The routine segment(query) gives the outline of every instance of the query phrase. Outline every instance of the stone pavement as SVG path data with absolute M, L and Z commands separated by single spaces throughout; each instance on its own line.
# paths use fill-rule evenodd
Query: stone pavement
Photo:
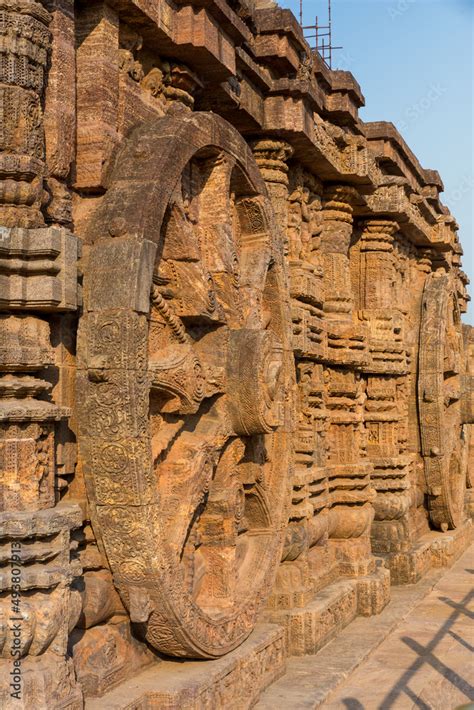
M 472 546 L 450 570 L 430 572 L 418 585 L 393 588 L 391 604 L 377 617 L 359 618 L 315 656 L 290 659 L 284 676 L 266 691 L 257 705 L 256 710 L 284 709 L 299 710 L 322 707 L 328 710 L 407 710 L 414 707 L 423 710 L 451 710 L 474 702 L 474 550 Z

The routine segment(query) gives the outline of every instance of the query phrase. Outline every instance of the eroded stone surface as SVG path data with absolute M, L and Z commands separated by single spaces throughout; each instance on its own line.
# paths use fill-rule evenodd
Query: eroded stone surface
M 331 71 L 309 47 L 293 14 L 266 0 L 211 0 L 205 3 L 129 0 L 0 0 L 0 548 L 0 608 L 8 609 L 18 590 L 24 603 L 19 662 L 24 671 L 21 700 L 2 695 L 2 706 L 31 707 L 81 707 L 84 698 L 115 693 L 121 708 L 123 686 L 135 673 L 166 674 L 160 655 L 223 660 L 219 674 L 197 678 L 183 669 L 171 702 L 215 706 L 244 689 L 241 706 L 246 708 L 283 668 L 286 653 L 315 653 L 357 616 L 380 614 L 390 597 L 389 572 L 394 583 L 415 583 L 432 568 L 452 564 L 472 537 L 464 500 L 472 501 L 474 348 L 472 328 L 460 325 L 468 300 L 456 222 L 439 198 L 444 186 L 437 172 L 423 168 L 390 122 L 362 123 L 357 114 L 365 99 L 351 73 Z M 12 670 L 13 630 L 7 619 L 0 629 L 2 678 Z M 256 645 L 259 623 L 266 617 L 280 624 Z M 23 587 L 12 581 L 13 564 L 18 565 Z

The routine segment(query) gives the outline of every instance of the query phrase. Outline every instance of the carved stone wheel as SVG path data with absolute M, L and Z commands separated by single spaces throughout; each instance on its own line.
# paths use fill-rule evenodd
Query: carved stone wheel
M 418 394 L 422 447 L 427 481 L 430 518 L 434 526 L 443 530 L 456 528 L 464 519 L 464 501 L 466 481 L 465 458 L 463 449 L 465 445 L 462 434 L 461 404 L 462 334 L 459 310 L 454 282 L 451 276 L 437 272 L 430 275 L 426 282 L 423 296 L 420 338 Z
M 91 244 L 85 270 L 85 311 L 79 327 L 79 414 L 81 458 L 92 511 L 93 526 L 129 615 L 152 646 L 169 655 L 207 658 L 218 657 L 237 647 L 253 629 L 258 613 L 271 589 L 280 558 L 288 492 L 289 454 L 288 428 L 292 369 L 290 365 L 288 299 L 271 208 L 262 179 L 247 144 L 229 124 L 212 114 L 179 112 L 136 130 L 118 155 L 109 190 L 89 226 L 87 240 Z

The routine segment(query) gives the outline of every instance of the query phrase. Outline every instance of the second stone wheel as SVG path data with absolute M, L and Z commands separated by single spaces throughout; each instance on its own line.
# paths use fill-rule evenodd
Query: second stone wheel
M 467 444 L 462 433 L 461 386 L 463 348 L 461 319 L 454 280 L 447 274 L 436 272 L 428 276 L 423 293 L 419 363 L 418 394 L 422 448 L 425 463 L 430 519 L 435 528 L 444 530 L 456 528 L 464 519 L 464 500 L 466 485 L 467 458 L 464 450 Z

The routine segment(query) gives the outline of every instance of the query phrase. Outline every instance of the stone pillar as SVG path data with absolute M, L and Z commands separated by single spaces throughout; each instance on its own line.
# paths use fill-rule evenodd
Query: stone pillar
M 77 280 L 78 240 L 65 229 L 45 228 L 42 210 L 45 204 L 45 147 L 42 104 L 50 49 L 49 15 L 42 5 L 31 0 L 0 0 L 0 108 L 0 313 L 0 407 L 0 668 L 0 707 L 55 707 L 82 708 L 82 694 L 75 681 L 72 663 L 67 656 L 68 631 L 80 614 L 80 600 L 70 592 L 71 581 L 81 570 L 72 559 L 70 531 L 81 524 L 81 513 L 77 506 L 58 505 L 56 458 L 56 426 L 71 414 L 60 397 L 52 398 L 53 383 L 57 381 L 56 354 L 51 335 L 50 314 L 76 310 L 78 294 Z
M 329 415 L 327 472 L 329 501 L 329 528 L 330 548 L 334 551 L 341 571 L 346 574 L 358 575 L 370 573 L 374 566 L 370 548 L 370 527 L 373 517 L 372 501 L 374 497 L 370 476 L 372 467 L 366 456 L 366 444 L 363 420 L 364 389 L 360 371 L 368 365 L 367 332 L 355 317 L 355 302 L 352 287 L 350 253 L 353 231 L 353 208 L 358 198 L 357 189 L 346 185 L 328 185 L 323 194 L 321 245 L 321 258 L 325 294 L 324 305 L 324 323 L 328 333 L 325 374 L 326 381 L 325 400 Z
M 396 308 L 398 304 L 394 301 L 395 263 L 393 253 L 394 234 L 398 231 L 398 223 L 385 219 L 372 219 L 364 222 L 360 245 L 361 259 L 361 307 L 370 311 L 386 309 L 390 311 Z
M 288 250 L 286 233 L 288 222 L 288 187 L 289 183 L 287 162 L 293 154 L 293 148 L 287 142 L 270 139 L 260 139 L 252 142 L 251 146 L 257 163 L 267 187 L 277 221 L 285 247 L 285 254 Z
M 309 516 L 308 492 L 304 481 L 296 469 L 293 473 L 292 500 L 281 565 L 278 570 L 274 593 L 267 604 L 271 608 L 291 608 L 295 605 L 303 605 L 310 599 L 312 591 L 306 555 L 309 543 L 306 520 Z M 291 280 L 290 270 L 288 233 L 289 221 L 289 169 L 287 163 L 293 153 L 292 147 L 287 142 L 270 139 L 260 139 L 252 142 L 252 148 L 270 197 L 280 235 L 280 247 L 285 255 L 285 279 Z M 307 434 L 306 448 L 308 453 L 313 447 L 313 427 L 310 423 L 310 430 Z M 292 429 L 300 428 L 296 422 L 301 395 L 298 391 Z M 291 308 L 294 313 L 294 302 L 292 298 Z M 293 361 L 294 356 L 292 351 L 290 356 Z M 291 346 L 295 346 L 295 337 Z
M 0 0 L 0 127 L 0 225 L 5 226 L 35 227 L 43 225 L 44 221 L 41 210 L 44 200 L 43 182 L 45 173 L 45 149 L 42 102 L 46 80 L 46 72 L 51 39 L 48 27 L 51 17 L 41 4 L 32 0 L 17 0 L 13 3 L 8 0 Z
M 407 417 L 406 401 L 408 365 L 406 347 L 403 341 L 404 319 L 400 291 L 405 274 L 399 273 L 400 259 L 395 252 L 395 236 L 399 228 L 396 222 L 383 218 L 372 218 L 363 223 L 359 246 L 360 273 L 359 278 L 359 303 L 361 314 L 368 327 L 370 335 L 369 341 L 370 361 L 366 378 L 366 398 L 364 410 L 364 420 L 367 438 L 367 455 L 373 466 L 371 477 L 377 496 L 374 502 L 375 518 L 371 532 L 373 550 L 378 553 L 395 552 L 406 549 L 409 544 L 410 532 L 408 524 L 408 513 L 411 501 L 410 482 L 409 477 L 411 457 L 406 455 Z
M 329 318 L 337 320 L 350 320 L 353 308 L 353 302 L 349 258 L 349 250 L 353 228 L 353 203 L 357 196 L 357 192 L 353 187 L 342 185 L 327 186 L 323 196 L 323 219 L 321 239 L 322 262 L 326 287 L 324 310 Z

